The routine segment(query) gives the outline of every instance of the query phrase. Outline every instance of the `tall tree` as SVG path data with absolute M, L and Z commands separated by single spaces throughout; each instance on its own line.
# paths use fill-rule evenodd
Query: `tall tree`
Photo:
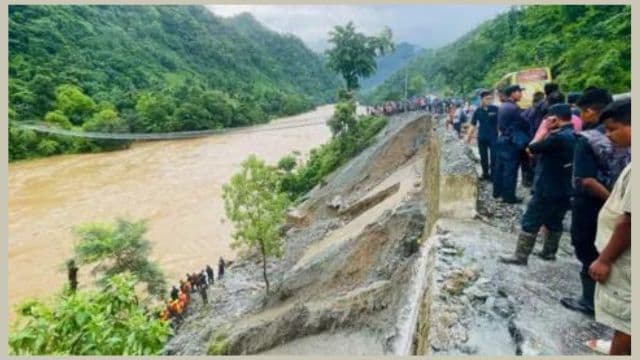
M 281 227 L 284 223 L 286 210 L 289 203 L 289 197 L 284 193 L 279 191 L 281 178 L 276 167 L 269 166 L 252 154 L 242 164 L 240 172 L 232 177 L 231 181 L 222 188 L 226 214 L 235 225 L 234 240 L 231 244 L 233 248 L 242 247 L 259 251 L 262 255 L 263 273 L 267 294 L 270 287 L 267 272 L 267 257 L 272 256 L 281 257 L 283 240 L 281 234 Z
M 349 21 L 346 26 L 336 26 L 329 34 L 329 42 L 334 46 L 327 51 L 328 59 L 328 67 L 334 71 L 340 73 L 345 81 L 347 90 L 351 91 L 359 88 L 359 78 L 367 77 L 374 73 L 377 67 L 375 60 L 377 56 L 383 55 L 394 49 L 391 30 L 387 28 L 377 36 L 368 36 L 362 33 L 356 32 L 353 22 Z

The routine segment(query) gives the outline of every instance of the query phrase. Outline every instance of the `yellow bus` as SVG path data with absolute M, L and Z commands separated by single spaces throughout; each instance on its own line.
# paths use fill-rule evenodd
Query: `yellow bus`
M 494 85 L 495 97 L 496 106 L 500 104 L 500 97 L 498 96 L 498 92 L 502 91 L 507 87 L 511 85 L 518 85 L 524 89 L 522 98 L 518 104 L 520 108 L 525 109 L 531 107 L 534 93 L 538 91 L 544 91 L 544 84 L 552 81 L 550 69 L 546 67 L 541 67 L 537 68 L 532 68 L 506 74 L 501 80 Z

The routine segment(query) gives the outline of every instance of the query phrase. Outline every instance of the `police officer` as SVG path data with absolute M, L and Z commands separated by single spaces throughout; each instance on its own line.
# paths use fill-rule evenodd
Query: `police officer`
M 617 179 L 624 168 L 630 161 L 631 155 L 629 148 L 614 147 L 609 139 L 605 134 L 604 126 L 597 123 L 603 109 L 614 100 L 607 90 L 598 88 L 586 89 L 576 103 L 580 107 L 583 124 L 583 130 L 576 139 L 576 145 L 574 153 L 574 171 L 573 176 L 574 196 L 572 204 L 571 240 L 575 250 L 575 255 L 582 265 L 580 276 L 582 287 L 582 295 L 576 298 L 566 297 L 561 299 L 561 303 L 567 308 L 589 315 L 594 315 L 594 299 L 595 283 L 588 273 L 590 264 L 597 259 L 599 255 L 595 245 L 598 215 Z
M 505 100 L 501 105 L 498 111 L 497 119 L 499 135 L 496 144 L 498 152 L 496 169 L 493 181 L 493 197 L 496 198 L 502 197 L 503 202 L 511 204 L 520 203 L 523 201 L 515 196 L 517 182 L 518 170 L 520 163 L 520 155 L 529 141 L 528 127 L 521 115 L 521 110 L 516 103 L 522 98 L 522 89 L 518 84 L 507 87 L 504 91 Z
M 534 138 L 527 149 L 533 154 L 538 155 L 539 161 L 534 194 L 529 202 L 521 223 L 521 231 L 518 238 L 517 247 L 513 255 L 500 257 L 500 262 L 509 264 L 526 265 L 530 254 L 533 250 L 538 232 L 543 224 L 548 230 L 545 235 L 543 250 L 536 255 L 545 260 L 555 260 L 555 255 L 557 251 L 563 227 L 563 219 L 570 206 L 570 198 L 572 190 L 571 181 L 575 135 L 571 119 L 572 114 L 570 106 L 566 104 L 555 104 L 548 109 L 549 128 L 553 130 L 540 138 Z
M 496 157 L 495 144 L 498 136 L 497 125 L 497 120 L 498 106 L 492 105 L 493 97 L 490 91 L 485 90 L 480 93 L 481 102 L 481 106 L 474 111 L 466 141 L 470 143 L 479 122 L 478 138 L 477 142 L 479 154 L 481 159 L 482 175 L 482 180 L 490 180 L 495 172 L 496 162 Z

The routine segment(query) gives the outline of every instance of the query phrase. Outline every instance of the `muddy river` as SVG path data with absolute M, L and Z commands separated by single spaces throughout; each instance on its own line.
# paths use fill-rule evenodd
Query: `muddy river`
M 9 165 L 9 289 L 10 320 L 14 320 L 13 307 L 27 297 L 49 295 L 59 290 L 67 279 L 63 263 L 71 256 L 75 238 L 72 231 L 74 226 L 89 222 L 112 221 L 120 215 L 135 219 L 148 218 L 149 231 L 146 236 L 153 244 L 153 258 L 158 261 L 171 282 L 186 273 L 203 269 L 206 264 L 216 265 L 218 257 L 234 258 L 234 251 L 229 247 L 232 224 L 225 219 L 222 197 L 222 187 L 239 168 L 240 163 L 252 153 L 272 163 L 295 150 L 304 154 L 328 140 L 331 134 L 325 123 L 332 113 L 332 106 L 322 106 L 311 112 L 277 120 L 250 130 L 196 139 L 137 143 L 127 150 L 107 153 L 57 156 L 49 158 L 13 163 Z M 81 288 L 91 281 L 88 277 L 88 269 L 80 269 Z

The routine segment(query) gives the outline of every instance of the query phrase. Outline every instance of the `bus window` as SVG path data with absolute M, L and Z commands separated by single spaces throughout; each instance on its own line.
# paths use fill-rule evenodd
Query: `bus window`
M 546 70 L 542 68 L 538 68 L 534 69 L 519 71 L 516 76 L 516 83 L 520 84 L 527 82 L 537 82 L 541 81 L 545 82 L 549 80 L 549 77 Z
M 522 98 L 518 104 L 520 108 L 525 109 L 533 105 L 533 94 L 538 91 L 543 91 L 545 83 L 552 81 L 550 70 L 547 68 L 533 68 L 529 69 L 525 69 L 514 73 L 510 73 L 506 75 L 495 85 L 496 91 L 496 98 L 498 98 L 497 92 L 502 90 L 511 85 L 518 84 L 523 90 Z M 498 106 L 500 104 L 499 99 L 494 100 Z

